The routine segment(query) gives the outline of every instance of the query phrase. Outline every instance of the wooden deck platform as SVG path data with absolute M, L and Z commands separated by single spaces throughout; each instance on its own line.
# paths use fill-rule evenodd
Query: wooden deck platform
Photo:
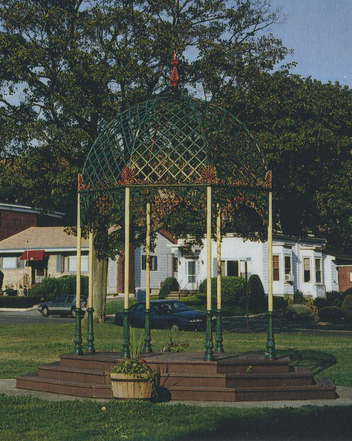
M 259 401 L 333 399 L 337 398 L 335 386 L 328 380 L 315 380 L 308 369 L 291 366 L 289 356 L 268 361 L 263 355 L 255 354 L 215 353 L 215 361 L 203 361 L 203 353 L 182 352 L 184 353 L 152 353 L 143 355 L 149 365 L 157 371 L 159 389 L 164 400 L 191 401 Z M 109 373 L 113 365 L 122 358 L 120 353 L 87 353 L 83 355 L 65 354 L 60 357 L 60 361 L 40 366 L 38 372 L 17 377 L 15 386 L 20 389 L 36 390 L 61 394 L 94 398 L 113 398 Z

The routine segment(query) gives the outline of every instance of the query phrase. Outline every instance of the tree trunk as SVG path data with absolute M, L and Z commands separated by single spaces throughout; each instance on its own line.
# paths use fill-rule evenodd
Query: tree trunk
M 95 323 L 105 323 L 106 305 L 107 285 L 107 281 L 108 259 L 98 260 L 95 253 L 93 255 L 93 306 L 94 312 L 93 319 Z M 87 320 L 87 314 L 85 314 L 84 319 L 84 324 Z

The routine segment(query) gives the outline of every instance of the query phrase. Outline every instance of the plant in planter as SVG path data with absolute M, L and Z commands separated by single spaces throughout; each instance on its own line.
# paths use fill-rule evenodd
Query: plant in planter
M 140 357 L 143 343 L 136 346 L 134 343 L 134 333 L 131 339 L 131 358 L 129 359 L 118 362 L 110 371 L 110 377 L 112 385 L 113 394 L 115 398 L 126 399 L 137 399 L 148 400 L 152 398 L 153 387 L 155 384 L 155 372 L 148 365 L 146 361 Z

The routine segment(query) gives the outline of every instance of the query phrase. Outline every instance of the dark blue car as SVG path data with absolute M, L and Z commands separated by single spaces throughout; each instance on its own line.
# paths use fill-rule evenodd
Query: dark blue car
M 206 315 L 202 312 L 192 310 L 183 303 L 176 300 L 158 300 L 150 302 L 150 308 L 151 312 L 150 317 L 150 322 L 151 328 L 165 328 L 173 330 L 205 330 Z M 141 302 L 135 304 L 129 308 L 129 322 L 132 327 L 144 327 L 145 323 L 145 312 L 146 302 Z M 123 321 L 123 317 L 122 312 L 117 312 L 115 316 L 115 325 L 122 325 Z

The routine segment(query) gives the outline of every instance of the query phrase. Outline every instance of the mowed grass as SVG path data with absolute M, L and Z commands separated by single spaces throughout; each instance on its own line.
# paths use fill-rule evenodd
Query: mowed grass
M 159 403 L 109 401 L 104 403 L 86 400 L 78 401 L 47 402 L 33 397 L 11 397 L 0 394 L 0 441 L 41 440 L 81 440 L 178 441 L 267 440 L 352 440 L 352 406 L 323 407 L 309 406 L 278 409 L 254 408 L 206 407 Z M 59 355 L 73 350 L 74 324 L 53 324 L 47 323 L 42 325 L 0 325 L 0 378 L 7 378 L 37 370 L 38 365 L 59 360 Z M 315 374 L 328 377 L 337 385 L 352 386 L 352 362 L 351 339 L 347 337 L 318 335 L 313 337 L 303 333 L 275 335 L 278 355 L 289 354 L 294 363 L 310 367 Z M 243 352 L 264 352 L 267 335 L 261 333 L 227 333 L 223 336 L 226 351 Z M 121 351 L 122 328 L 110 324 L 94 326 L 96 351 Z M 195 332 L 176 332 L 172 335 L 179 340 L 188 342 L 190 351 L 204 351 L 204 334 Z M 156 330 L 152 332 L 153 349 L 158 352 L 169 337 L 170 331 Z
M 55 324 L 48 323 L 41 325 L 0 325 L 0 378 L 13 378 L 18 375 L 37 370 L 38 365 L 59 360 L 59 354 L 73 352 L 74 324 Z M 324 336 L 324 334 L 313 336 L 304 333 L 294 334 L 282 333 L 275 336 L 277 351 L 278 355 L 290 355 L 293 363 L 310 368 L 314 374 L 327 377 L 337 385 L 352 386 L 352 342 L 350 336 Z M 266 333 L 240 333 L 224 332 L 224 347 L 227 352 L 264 352 L 266 343 Z M 122 327 L 111 324 L 98 324 L 94 329 L 96 351 L 121 351 Z M 181 341 L 185 341 L 189 344 L 188 351 L 204 351 L 205 334 L 197 332 L 181 332 L 173 332 L 173 337 Z M 152 343 L 154 351 L 160 351 L 169 338 L 172 332 L 165 330 L 152 330 Z M 86 330 L 83 325 L 83 344 L 85 344 Z M 142 333 L 143 329 L 136 332 Z
M 104 403 L 89 401 L 77 401 L 49 402 L 30 397 L 8 397 L 0 394 L 0 433 L 2 441 L 28 441 L 35 440 L 58 441 L 75 440 L 116 441 L 124 440 L 133 441 L 182 441 L 269 440 L 292 441 L 315 440 L 320 441 L 324 440 L 339 441 L 352 439 L 352 431 L 350 422 L 352 417 L 352 408 L 339 406 L 334 408 L 308 406 L 300 408 L 288 408 L 278 409 L 256 408 L 202 407 L 197 406 L 156 404 L 152 403 L 111 401 Z

